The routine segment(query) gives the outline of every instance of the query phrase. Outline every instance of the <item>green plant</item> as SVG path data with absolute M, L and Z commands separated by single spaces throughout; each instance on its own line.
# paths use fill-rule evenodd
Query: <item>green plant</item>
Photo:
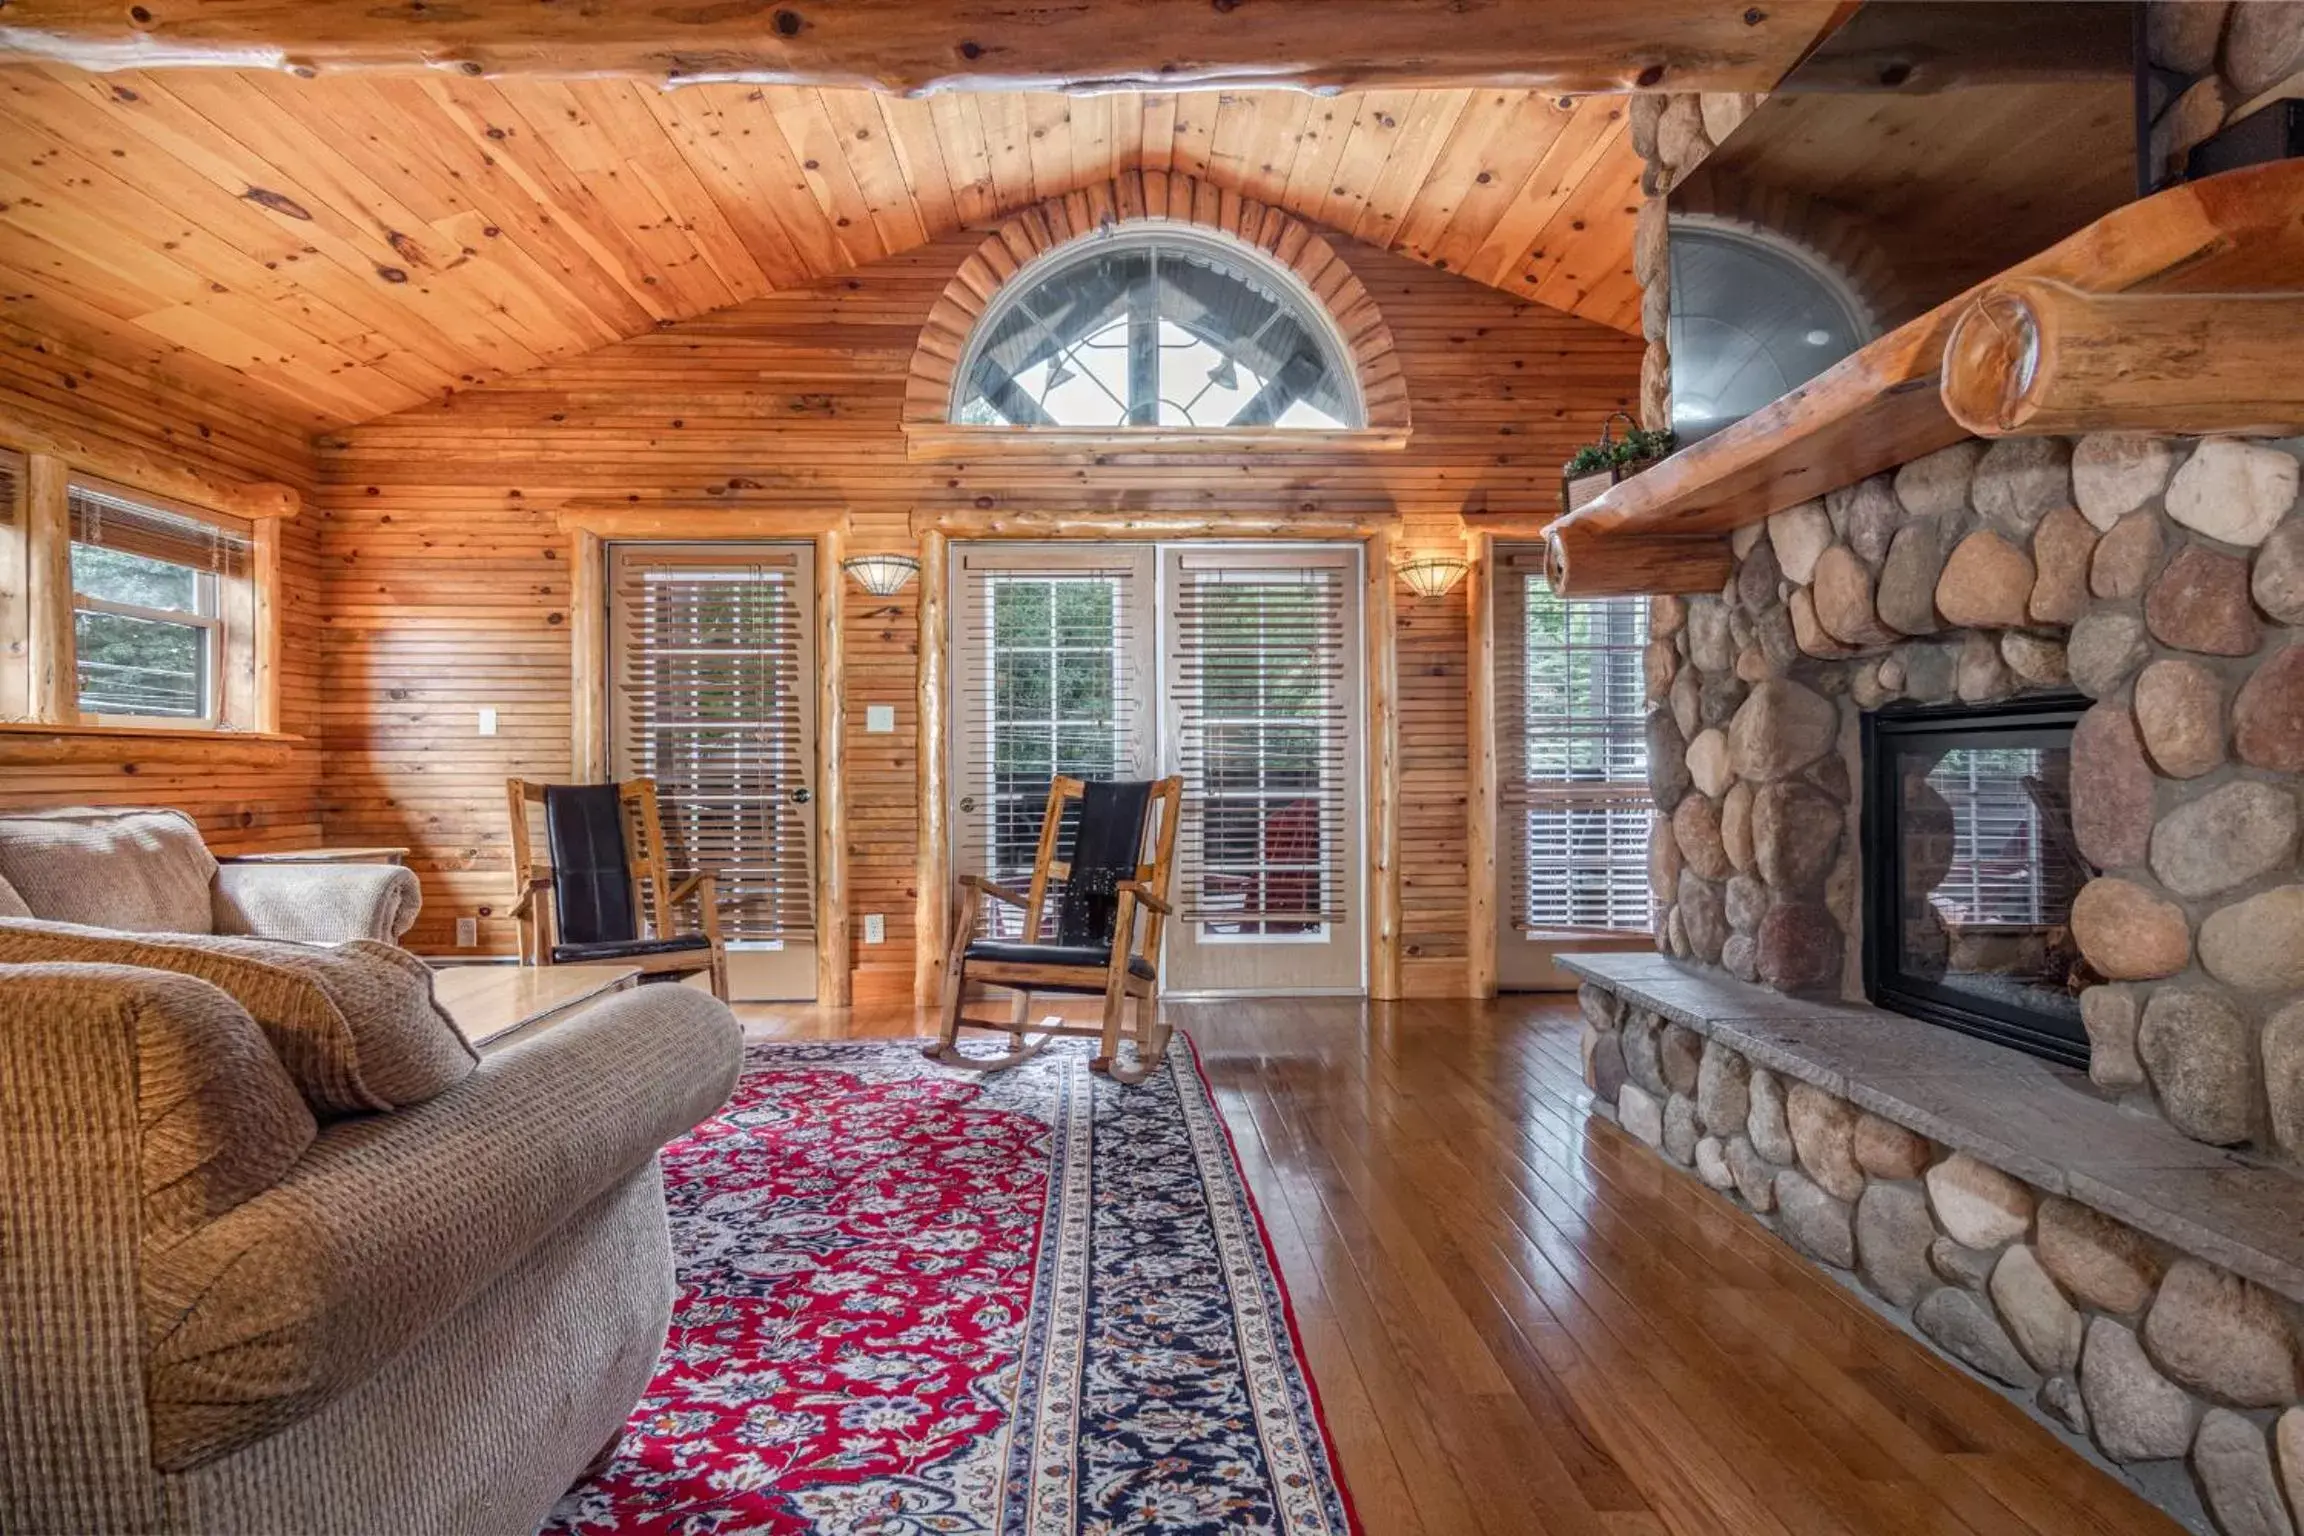
M 1621 439 L 1587 444 L 1578 448 L 1565 465 L 1565 474 L 1571 478 L 1663 457 L 1673 450 L 1675 435 L 1668 429 L 1650 430 L 1631 426 Z
M 1572 478 L 1607 469 L 1612 464 L 1611 447 L 1600 444 L 1587 444 L 1577 449 L 1565 466 L 1565 473 Z

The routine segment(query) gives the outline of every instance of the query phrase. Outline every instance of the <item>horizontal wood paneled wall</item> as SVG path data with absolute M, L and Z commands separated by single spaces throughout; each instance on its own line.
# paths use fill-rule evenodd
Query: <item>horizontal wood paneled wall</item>
M 1460 512 L 1552 508 L 1561 459 L 1636 395 L 1640 345 L 1621 334 L 1348 240 L 1338 245 L 1386 313 L 1409 381 L 1415 434 L 1404 453 L 1305 455 L 940 463 L 908 459 L 899 426 L 905 376 L 919 325 L 976 238 L 963 233 L 814 286 L 760 299 L 319 440 L 326 613 L 322 665 L 328 769 L 322 816 L 332 841 L 410 843 L 428 895 L 414 946 L 450 952 L 456 916 L 478 916 L 484 950 L 511 952 L 501 780 L 568 772 L 569 571 L 554 513 L 569 501 L 710 502 L 850 513 L 852 551 L 914 547 L 910 520 L 967 508 L 1401 511 L 1403 551 L 1461 548 Z M 886 603 L 851 590 L 847 664 L 851 869 L 861 999 L 910 987 L 916 814 L 914 588 Z M 1464 599 L 1421 604 L 1403 590 L 1403 754 L 1411 784 L 1404 916 L 1415 987 L 1441 991 L 1464 957 Z M 896 734 L 865 734 L 866 704 L 894 706 Z M 863 915 L 886 916 L 887 943 L 861 946 Z M 497 736 L 476 734 L 481 707 L 499 710 Z
M 319 773 L 320 519 L 310 508 L 284 525 L 281 730 L 307 738 L 272 765 L 218 769 L 195 764 L 155 762 L 127 744 L 80 754 L 91 759 L 66 766 L 0 767 L 0 810 L 76 804 L 163 804 L 185 809 L 199 821 L 211 846 L 222 852 L 316 844 L 320 840 Z M 144 368 L 122 368 L 0 320 L 0 404 L 31 423 L 232 478 L 281 482 L 310 501 L 316 492 L 313 453 L 304 433 L 258 410 L 198 394 Z

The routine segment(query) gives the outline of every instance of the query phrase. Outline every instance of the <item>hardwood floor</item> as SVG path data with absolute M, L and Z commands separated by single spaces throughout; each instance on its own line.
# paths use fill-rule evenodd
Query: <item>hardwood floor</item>
M 1586 1118 L 1571 1001 L 1511 997 L 1493 1004 L 1263 999 L 1170 1007 L 1197 1043 L 1278 1253 L 1350 1489 L 1370 1536 L 1684 1533 L 2175 1532 L 2173 1522 L 2076 1455 L 1994 1392 L 1924 1350 L 1798 1257 L 1750 1217 L 1609 1124 Z M 928 1034 L 927 1020 L 907 1007 L 841 1011 L 754 1005 L 740 1009 L 754 1038 Z

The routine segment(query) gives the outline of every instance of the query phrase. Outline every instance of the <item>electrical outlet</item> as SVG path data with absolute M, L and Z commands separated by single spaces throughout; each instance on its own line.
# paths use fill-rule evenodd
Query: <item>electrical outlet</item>
M 493 707 L 481 707 L 478 712 L 478 735 L 486 737 L 496 736 L 498 729 L 498 710 Z
M 866 719 L 865 728 L 867 733 L 878 734 L 894 733 L 895 727 L 895 710 L 893 705 L 867 704 L 866 709 Z
M 876 945 L 886 942 L 886 923 L 884 914 L 872 913 L 864 917 L 863 943 L 870 945 Z
M 469 948 L 477 946 L 477 918 L 467 916 L 458 918 L 456 922 L 456 945 L 461 948 Z

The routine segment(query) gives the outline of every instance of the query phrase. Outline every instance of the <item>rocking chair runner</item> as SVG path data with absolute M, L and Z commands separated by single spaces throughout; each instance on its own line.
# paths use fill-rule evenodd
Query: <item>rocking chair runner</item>
M 621 783 L 552 786 L 518 779 L 507 780 L 514 868 L 521 885 L 511 913 L 519 925 L 521 962 L 527 966 L 610 961 L 639 968 L 643 982 L 707 973 L 713 995 L 728 1000 L 725 948 L 721 937 L 714 876 L 700 871 L 674 885 L 663 863 L 663 837 L 654 780 L 641 778 Z M 548 859 L 533 860 L 528 806 L 543 806 Z M 696 931 L 674 932 L 672 913 L 693 895 L 699 908 Z M 652 923 L 643 922 L 642 884 L 647 888 Z
M 943 989 L 941 1035 L 926 1053 L 933 1059 L 981 1071 L 1017 1065 L 1058 1036 L 1095 1037 L 1101 1044 L 1091 1066 L 1125 1082 L 1142 1082 L 1158 1066 L 1170 1033 L 1159 1017 L 1157 980 L 1181 793 L 1180 777 L 1150 782 L 1089 782 L 1058 776 L 1051 785 L 1028 892 L 1021 893 L 978 875 L 962 876 Z M 1103 996 L 1103 1014 L 1098 1026 L 1046 1024 L 1035 1033 L 1026 1022 L 1035 992 Z M 962 1016 L 963 989 L 971 981 L 1016 991 L 1012 1017 L 1006 1021 Z M 1022 910 L 1022 936 L 1009 940 L 974 936 L 984 896 Z M 956 1049 L 962 1026 L 999 1030 L 1016 1038 L 1013 1050 L 993 1058 L 967 1057 Z M 1133 1068 L 1119 1062 L 1122 1010 L 1134 1002 L 1136 1057 Z M 1067 801 L 1081 801 L 1068 860 L 1053 859 Z M 1040 938 L 1053 880 L 1058 881 L 1053 940 Z M 1160 807 L 1150 862 L 1142 858 L 1154 804 Z

